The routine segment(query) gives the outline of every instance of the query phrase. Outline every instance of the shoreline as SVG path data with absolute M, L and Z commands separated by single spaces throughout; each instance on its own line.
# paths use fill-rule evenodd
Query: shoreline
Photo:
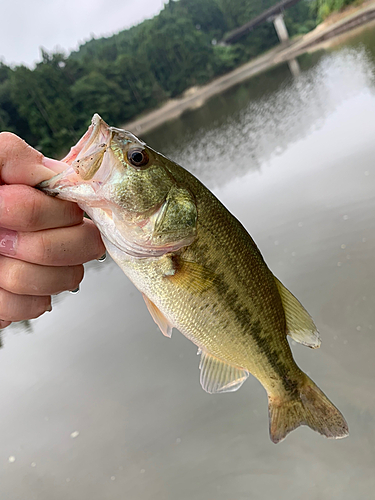
M 151 111 L 137 119 L 127 123 L 121 127 L 138 134 L 150 132 L 167 122 L 176 119 L 186 111 L 201 107 L 208 99 L 254 76 L 282 63 L 290 61 L 306 52 L 317 50 L 320 46 L 324 46 L 330 40 L 359 27 L 363 27 L 375 19 L 375 0 L 363 3 L 360 7 L 350 7 L 343 12 L 333 14 L 325 21 L 319 25 L 312 31 L 302 36 L 278 45 L 264 54 L 221 76 L 202 86 L 188 88 L 181 97 L 171 99 L 163 104 L 158 108 Z

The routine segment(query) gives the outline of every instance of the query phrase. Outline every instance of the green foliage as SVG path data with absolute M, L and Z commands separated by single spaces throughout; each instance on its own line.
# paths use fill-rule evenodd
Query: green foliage
M 288 31 L 290 36 L 292 37 L 296 35 L 302 35 L 307 33 L 315 28 L 317 24 L 316 17 L 311 7 L 311 2 L 301 1 L 285 11 L 284 20 Z
M 316 17 L 318 22 L 320 22 L 327 18 L 330 14 L 336 11 L 339 11 L 348 5 L 354 3 L 358 3 L 358 0 L 315 0 L 312 4 L 311 8 Z
M 19 113 L 15 103 L 11 96 L 11 80 L 12 72 L 11 68 L 0 62 L 0 131 L 5 130 L 19 134 L 27 140 L 32 141 L 34 140 L 29 129 L 27 121 L 22 118 Z
M 215 0 L 181 0 L 179 2 L 181 9 L 185 9 L 187 18 L 190 18 L 194 26 L 198 29 L 207 34 L 212 38 L 216 38 L 220 39 L 228 28 L 224 13 L 219 7 L 219 6 Z
M 27 120 L 30 131 L 35 140 L 34 144 L 48 154 L 53 154 L 64 149 L 66 144 L 74 140 L 76 136 L 73 127 L 75 120 L 75 116 L 69 80 L 65 72 L 65 57 L 60 54 L 49 55 L 43 51 L 43 59 L 33 71 L 23 66 L 18 67 L 13 71 L 10 79 L 12 87 L 11 92 L 11 97 L 21 117 Z
M 193 26 L 191 20 L 180 16 L 171 10 L 165 8 L 158 17 L 152 31 L 139 48 L 139 52 L 144 56 L 151 71 L 159 84 L 169 96 L 174 96 L 179 94 L 189 86 L 203 82 L 214 76 L 210 70 L 208 64 L 212 58 L 213 48 L 206 40 L 202 33 Z
M 222 46 L 217 44 L 227 32 L 243 24 L 279 1 L 277 0 L 170 0 L 158 15 L 135 26 L 110 37 L 90 40 L 67 57 L 59 53 L 51 54 L 42 51 L 42 61 L 32 70 L 23 66 L 11 68 L 0 62 L 0 130 L 9 130 L 17 133 L 46 154 L 56 156 L 62 155 L 86 129 L 89 120 L 94 112 L 99 112 L 110 124 L 119 125 L 143 112 L 156 107 L 168 98 L 179 95 L 190 86 L 203 84 L 216 76 L 231 70 L 278 43 L 277 37 L 272 23 L 263 24 L 231 46 Z M 304 33 L 316 26 L 316 15 L 321 18 L 333 8 L 340 8 L 341 3 L 351 0 L 315 0 L 312 9 L 310 0 L 302 0 L 286 12 L 286 23 L 291 35 Z
M 92 116 L 95 111 L 102 115 L 108 122 L 117 123 L 121 118 L 121 109 L 124 103 L 130 101 L 130 94 L 127 89 L 123 89 L 114 81 L 107 78 L 104 71 L 95 70 L 76 81 L 71 87 L 72 100 L 76 113 L 82 117 Z
M 268 8 L 271 5 L 278 2 L 270 2 L 269 0 L 254 2 L 256 1 L 240 0 L 217 0 L 220 7 L 226 19 L 229 30 L 231 30 L 241 25 L 250 20 L 257 15 Z
M 216 45 L 214 48 L 213 70 L 216 76 L 217 75 L 227 72 L 237 67 L 239 63 L 243 62 L 245 58 L 243 47 L 238 44 L 234 45 L 227 46 L 221 45 Z

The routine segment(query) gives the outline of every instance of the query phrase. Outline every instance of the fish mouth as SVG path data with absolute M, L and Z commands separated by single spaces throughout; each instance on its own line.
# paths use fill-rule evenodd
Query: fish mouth
M 61 160 L 71 166 L 74 161 L 79 160 L 84 157 L 91 154 L 98 145 L 103 144 L 108 144 L 111 136 L 111 127 L 101 118 L 99 114 L 95 113 L 92 119 L 91 124 L 86 132 L 74 147 L 73 145 L 68 155 Z
M 94 192 L 101 185 L 108 173 L 103 171 L 109 169 L 100 169 L 102 164 L 104 155 L 109 145 L 112 136 L 112 132 L 111 128 L 98 114 L 94 114 L 91 124 L 86 132 L 77 143 L 61 161 L 69 165 L 64 171 L 53 177 L 38 184 L 36 188 L 51 196 L 58 196 L 73 201 L 77 201 L 73 196 L 74 187 L 87 183 L 86 189 L 89 190 L 89 186 Z

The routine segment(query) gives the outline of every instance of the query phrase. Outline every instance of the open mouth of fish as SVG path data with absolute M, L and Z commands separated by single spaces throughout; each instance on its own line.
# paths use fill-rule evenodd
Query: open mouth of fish
M 92 122 L 87 131 L 78 142 L 75 146 L 73 146 L 67 156 L 61 160 L 68 165 L 67 169 L 50 179 L 42 182 L 36 187 L 51 196 L 59 195 L 63 200 L 65 191 L 67 200 L 79 202 L 84 194 L 86 204 L 92 196 L 96 195 L 102 184 L 107 180 L 111 173 L 111 155 L 105 155 L 109 148 L 112 136 L 114 131 L 119 130 L 109 126 L 97 113 L 92 117 Z

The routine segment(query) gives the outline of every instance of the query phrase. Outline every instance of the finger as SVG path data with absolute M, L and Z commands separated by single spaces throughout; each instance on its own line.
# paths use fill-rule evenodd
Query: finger
M 0 135 L 0 177 L 5 184 L 24 184 L 33 186 L 44 180 L 53 176 L 58 170 L 56 161 L 52 163 L 39 152 L 34 149 L 17 136 L 9 132 L 2 132 Z M 59 162 L 57 163 L 61 163 L 60 172 L 66 168 L 66 164 Z M 46 168 L 52 166 L 53 168 Z
M 0 187 L 0 227 L 23 231 L 34 231 L 45 229 L 75 225 L 81 222 L 84 214 L 77 204 L 50 197 L 31 187 L 23 185 L 4 185 Z
M 12 323 L 11 321 L 7 321 L 0 319 L 0 329 L 3 329 L 10 325 Z
M 8 256 L 31 263 L 47 266 L 69 266 L 78 265 L 100 257 L 106 252 L 98 230 L 92 221 L 85 219 L 81 224 L 66 228 L 52 229 L 34 232 L 18 232 L 7 229 L 0 228 L 0 254 Z
M 45 312 L 51 310 L 51 297 L 47 296 L 43 297 L 39 296 L 15 295 L 6 290 L 0 289 L 0 316 L 3 322 L 8 323 L 8 322 L 19 321 L 36 318 Z
M 0 256 L 0 288 L 18 295 L 27 295 L 44 296 L 57 294 L 63 291 L 76 289 L 83 278 L 84 270 L 82 265 L 61 267 L 42 266 L 2 256 Z

